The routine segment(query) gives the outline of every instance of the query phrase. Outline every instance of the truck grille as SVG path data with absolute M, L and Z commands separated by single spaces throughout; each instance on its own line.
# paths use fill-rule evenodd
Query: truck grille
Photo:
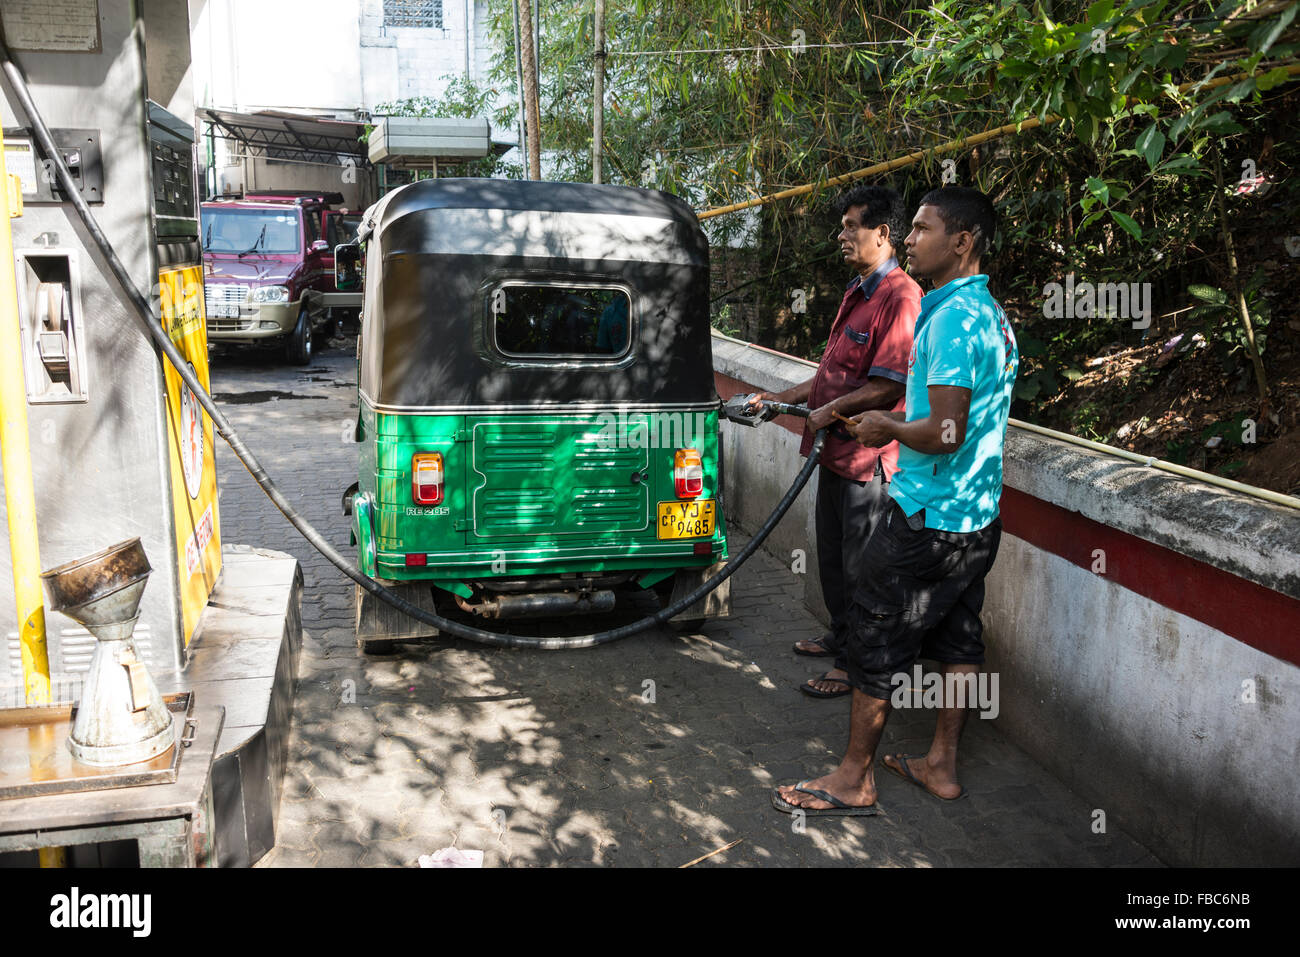
M 224 283 L 220 284 L 208 283 L 204 286 L 205 304 L 209 307 L 216 304 L 238 306 L 244 303 L 248 294 L 249 285 L 240 283 Z
M 208 318 L 207 323 L 207 331 L 221 333 L 250 331 L 256 327 L 256 319 L 245 320 L 241 319 L 230 319 Z

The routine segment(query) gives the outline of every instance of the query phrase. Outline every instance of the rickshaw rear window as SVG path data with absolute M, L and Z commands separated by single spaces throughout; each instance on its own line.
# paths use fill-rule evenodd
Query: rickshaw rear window
M 565 286 L 512 284 L 498 287 L 491 292 L 490 306 L 497 349 L 509 356 L 616 358 L 627 352 L 630 344 L 630 302 L 627 293 L 620 289 Z

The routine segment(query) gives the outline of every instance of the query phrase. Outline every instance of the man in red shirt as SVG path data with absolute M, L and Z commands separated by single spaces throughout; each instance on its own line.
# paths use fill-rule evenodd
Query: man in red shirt
M 838 697 L 850 693 L 843 652 L 849 607 L 863 563 L 863 548 L 877 519 L 889 505 L 888 482 L 897 469 L 898 447 L 896 440 L 876 449 L 858 444 L 831 412 L 848 417 L 867 410 L 899 411 L 903 410 L 908 364 L 921 297 L 920 287 L 897 265 L 896 252 L 908 230 L 903 201 L 896 191 L 882 186 L 856 186 L 835 201 L 843 225 L 838 237 L 846 264 L 858 273 L 846 290 L 817 371 L 810 380 L 779 393 L 760 393 L 754 401 L 766 399 L 795 404 L 806 403 L 810 410 L 800 454 L 809 455 L 816 430 L 829 427 L 820 462 L 816 515 L 819 574 L 832 629 L 822 638 L 795 643 L 796 654 L 834 657 L 834 669 L 798 687 L 814 697 Z

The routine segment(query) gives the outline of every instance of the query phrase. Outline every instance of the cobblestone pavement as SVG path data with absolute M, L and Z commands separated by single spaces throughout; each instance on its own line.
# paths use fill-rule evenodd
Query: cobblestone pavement
M 971 865 L 1159 866 L 1149 851 L 1116 829 L 1094 834 L 1092 809 L 998 733 L 995 722 L 971 718 L 963 740 L 961 770 L 970 798 L 946 805 L 884 771 L 877 774 L 882 815 L 866 819 L 810 818 L 802 834 L 768 804 L 771 786 L 821 775 L 832 768 L 847 739 L 848 698 L 814 701 L 794 690 L 797 683 L 824 670 L 824 661 L 791 655 L 791 642 L 821 635 L 819 622 L 797 601 L 791 570 L 761 551 L 733 579 L 734 617 L 693 636 L 657 630 L 600 648 L 569 652 L 506 651 L 460 641 L 405 647 L 398 655 L 361 658 L 351 628 L 352 584 L 305 543 L 267 500 L 225 444 L 218 449 L 222 541 L 280 549 L 299 558 L 304 574 L 304 644 L 277 847 L 258 866 L 415 866 L 417 857 L 447 846 L 485 851 L 484 865 L 681 865 L 736 840 L 741 843 L 697 865 L 861 865 L 932 867 Z M 237 353 L 213 358 L 213 387 L 221 406 L 286 494 L 346 555 L 351 553 L 340 494 L 356 477 L 354 343 L 335 341 L 304 368 L 287 367 L 276 354 Z M 897 711 L 886 728 L 884 751 L 924 752 L 934 720 L 924 711 Z M 634 607 L 620 612 L 623 622 L 640 616 Z

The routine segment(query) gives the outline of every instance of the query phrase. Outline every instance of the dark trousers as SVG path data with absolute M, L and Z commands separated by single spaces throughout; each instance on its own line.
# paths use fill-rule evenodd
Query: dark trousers
M 815 511 L 819 572 L 824 600 L 831 618 L 831 630 L 822 643 L 829 650 L 835 652 L 835 668 L 848 669 L 844 652 L 849 632 L 849 618 L 853 597 L 866 566 L 866 545 L 876 524 L 886 512 L 891 501 L 883 471 L 878 469 L 872 481 L 858 482 L 843 477 L 825 467 L 821 467 Z
M 924 509 L 909 519 L 892 499 L 883 519 L 877 523 L 866 556 L 866 562 L 849 615 L 849 639 L 844 651 L 851 686 L 873 697 L 890 701 L 896 675 L 905 674 L 920 656 L 948 664 L 983 664 L 984 652 L 980 615 L 985 595 L 985 578 L 996 560 L 1002 528 L 1000 517 L 983 529 L 963 534 L 924 528 Z

